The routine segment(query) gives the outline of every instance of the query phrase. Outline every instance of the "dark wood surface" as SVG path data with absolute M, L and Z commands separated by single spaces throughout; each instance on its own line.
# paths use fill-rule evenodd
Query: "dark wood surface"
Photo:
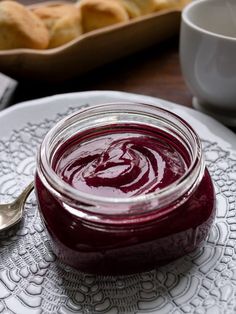
M 168 100 L 187 106 L 191 107 L 191 95 L 185 84 L 182 76 L 179 62 L 178 47 L 178 38 L 173 38 L 162 43 L 140 52 L 97 69 L 87 74 L 59 84 L 52 84 L 34 81 L 19 81 L 19 85 L 13 101 L 15 103 L 26 100 L 62 93 L 93 90 L 114 90 L 137 93 L 162 98 Z

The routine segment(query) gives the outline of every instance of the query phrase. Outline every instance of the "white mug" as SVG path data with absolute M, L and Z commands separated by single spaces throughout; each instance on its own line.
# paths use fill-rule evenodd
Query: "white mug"
M 193 95 L 193 103 L 194 107 L 202 110 L 214 116 L 226 124 L 232 126 L 236 126 L 236 0 L 196 0 L 185 7 L 182 13 L 180 37 L 180 58 L 181 66 L 184 78 Z

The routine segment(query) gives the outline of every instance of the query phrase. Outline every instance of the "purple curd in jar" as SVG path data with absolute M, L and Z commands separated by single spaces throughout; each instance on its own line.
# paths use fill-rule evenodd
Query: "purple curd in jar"
M 96 110 L 109 109 L 109 103 L 89 109 L 84 109 L 85 114 L 77 113 L 54 128 L 43 143 L 39 155 L 35 184 L 40 212 L 51 239 L 52 247 L 56 255 L 64 262 L 84 272 L 103 274 L 126 274 L 148 270 L 171 261 L 199 247 L 207 237 L 215 214 L 215 197 L 213 185 L 209 173 L 205 167 L 198 138 L 194 131 L 180 118 L 162 109 L 147 105 L 137 109 L 134 104 L 128 104 L 133 112 L 139 111 L 142 119 L 127 122 L 122 112 L 123 121 L 98 124 L 92 123 L 85 128 L 82 120 L 96 112 L 94 120 L 99 118 Z M 121 106 L 117 104 L 110 104 L 113 109 L 112 115 L 121 113 Z M 150 109 L 154 112 L 154 118 L 147 124 Z M 153 123 L 165 118 L 167 123 Z M 173 121 L 177 120 L 176 125 L 168 127 Z M 180 133 L 181 123 L 185 132 Z M 84 126 L 81 130 L 79 126 L 79 122 Z M 45 151 L 48 158 L 44 160 Z M 75 126 L 76 132 L 71 131 Z M 193 144 L 199 146 L 193 148 Z

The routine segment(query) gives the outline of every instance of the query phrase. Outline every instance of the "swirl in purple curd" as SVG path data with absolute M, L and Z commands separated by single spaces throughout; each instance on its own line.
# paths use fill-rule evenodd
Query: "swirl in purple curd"
M 67 145 L 62 147 L 54 160 L 54 167 L 55 171 L 62 180 L 66 182 L 78 190 L 84 192 L 107 197 L 124 197 L 135 196 L 150 193 L 162 189 L 175 181 L 183 175 L 187 168 L 186 162 L 181 154 L 176 147 L 172 145 L 166 140 L 146 134 L 142 134 L 128 129 L 127 132 L 113 133 L 112 130 L 106 133 L 98 134 L 94 137 L 84 139 L 83 137 L 73 138 Z

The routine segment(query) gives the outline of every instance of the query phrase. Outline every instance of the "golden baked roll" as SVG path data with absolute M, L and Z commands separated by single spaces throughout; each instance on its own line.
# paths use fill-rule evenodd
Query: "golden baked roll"
M 82 34 L 82 30 L 80 14 L 79 10 L 72 4 L 53 4 L 51 5 L 47 5 L 43 6 L 43 5 L 37 8 L 33 9 L 33 11 L 44 23 L 48 30 L 50 35 L 50 39 L 49 43 L 48 48 L 54 48 L 62 45 L 76 38 Z
M 154 12 L 156 7 L 156 3 L 155 0 L 114 0 L 121 2 L 124 7 L 125 7 L 130 17 L 131 18 L 132 18 L 148 14 Z
M 141 16 L 142 14 L 140 9 L 134 1 L 130 0 L 113 0 L 119 2 L 124 7 L 128 14 L 130 19 Z
M 49 35 L 47 30 L 42 21 L 33 13 L 28 9 L 22 5 L 16 2 L 6 0 L 8 1 L 0 1 L 0 49 L 4 50 L 9 49 L 22 48 L 43 49 L 47 48 L 49 41 Z
M 155 10 L 157 11 L 167 9 L 182 9 L 185 5 L 191 1 L 192 0 L 155 0 Z
M 114 0 L 82 0 L 77 4 L 81 12 L 81 16 L 83 31 L 87 32 L 107 26 L 122 22 L 129 21 L 129 16 L 127 12 L 123 6 L 118 1 Z

